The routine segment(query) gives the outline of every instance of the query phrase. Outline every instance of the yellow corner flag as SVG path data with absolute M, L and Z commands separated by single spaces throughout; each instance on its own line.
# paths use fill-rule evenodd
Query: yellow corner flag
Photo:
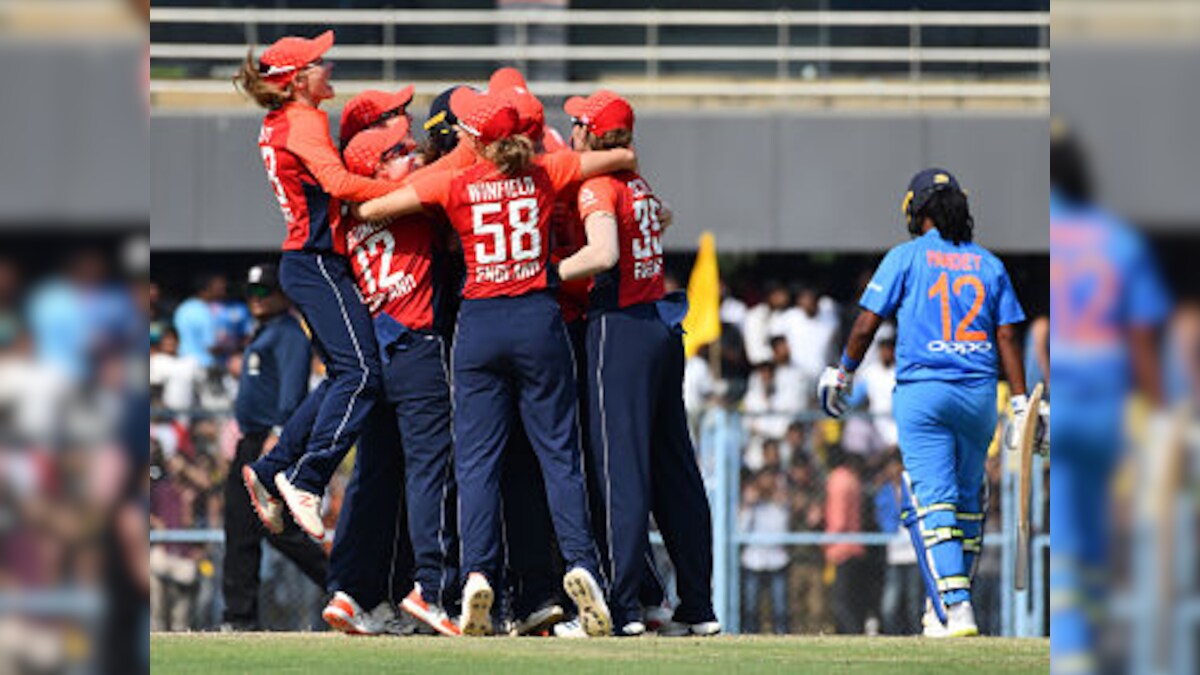
M 691 273 L 687 289 L 689 310 L 682 324 L 685 330 L 684 341 L 685 355 L 690 358 L 703 346 L 719 339 L 721 334 L 721 327 L 719 315 L 720 299 L 720 289 L 718 267 L 714 237 L 709 231 L 701 235 L 698 254 Z

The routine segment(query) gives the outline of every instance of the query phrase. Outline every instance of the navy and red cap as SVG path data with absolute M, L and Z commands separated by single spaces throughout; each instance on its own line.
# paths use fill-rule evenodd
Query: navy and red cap
M 328 30 L 314 38 L 290 36 L 279 39 L 263 52 L 259 59 L 259 71 L 261 76 L 271 81 L 286 81 L 291 75 L 322 58 L 334 44 L 334 31 Z
M 586 97 L 571 97 L 564 103 L 564 110 L 579 122 L 587 127 L 590 132 L 598 136 L 613 130 L 619 129 L 634 130 L 634 113 L 631 105 L 622 97 L 611 90 L 601 89 Z
M 394 126 L 368 129 L 356 134 L 350 141 L 343 153 L 347 169 L 356 174 L 364 176 L 374 176 L 376 170 L 389 152 L 404 144 L 410 130 L 409 120 L 405 116 Z M 407 146 L 401 149 L 405 154 L 413 148 Z
M 366 90 L 351 99 L 343 109 L 339 131 L 340 140 L 343 147 L 358 133 L 382 121 L 391 115 L 403 113 L 412 100 L 415 88 L 412 84 L 396 92 L 386 92 L 378 90 Z
M 510 99 L 504 95 L 489 93 L 480 93 L 464 87 L 455 90 L 450 99 L 450 108 L 457 118 L 459 127 L 478 140 L 481 144 L 486 145 L 516 133 L 519 126 L 519 114 Z
M 529 91 L 524 76 L 516 69 L 509 66 L 496 70 L 489 78 L 488 93 L 507 95 L 518 112 L 519 118 L 519 132 L 535 140 L 541 140 L 545 120 L 543 103 Z
M 916 214 L 920 213 L 933 194 L 940 191 L 951 190 L 964 192 L 956 178 L 948 171 L 942 168 L 933 167 L 924 170 L 916 174 L 911 180 L 902 204 L 902 211 L 908 223 L 912 225 Z

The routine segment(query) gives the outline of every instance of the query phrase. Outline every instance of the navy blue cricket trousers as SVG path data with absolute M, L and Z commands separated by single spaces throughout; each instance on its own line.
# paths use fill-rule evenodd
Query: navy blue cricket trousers
M 457 543 L 454 507 L 456 500 L 452 463 L 450 384 L 445 341 L 439 334 L 407 331 L 384 349 L 384 389 L 386 404 L 377 405 L 359 442 L 360 453 L 337 527 L 328 586 L 330 591 L 343 590 L 361 602 L 360 593 L 371 601 L 368 610 L 384 598 L 398 602 L 416 580 L 426 601 L 447 605 L 457 596 Z
M 654 304 L 645 304 L 591 315 L 589 319 L 588 341 L 590 426 L 592 450 L 591 469 L 601 493 L 603 511 L 597 536 L 611 582 L 609 604 L 616 626 L 640 619 L 639 591 L 646 576 L 649 514 L 653 512 L 676 572 L 680 603 L 673 616 L 677 622 L 696 623 L 714 619 L 711 597 L 712 551 L 711 515 L 688 430 L 682 397 L 683 353 L 680 332 L 662 320 Z
M 464 300 L 460 309 L 453 351 L 455 466 L 460 502 L 461 567 L 464 575 L 480 571 L 494 584 L 499 583 L 503 559 L 501 552 L 502 514 L 500 488 L 504 450 L 513 427 L 511 417 L 514 406 L 520 416 L 540 466 L 559 547 L 567 569 L 582 567 L 599 576 L 598 554 L 590 529 L 580 450 L 572 353 L 557 301 L 548 293 L 540 292 L 518 297 Z
M 347 259 L 337 254 L 299 251 L 284 251 L 279 267 L 280 282 L 284 292 L 300 311 L 312 333 L 313 341 L 325 362 L 329 386 L 319 401 L 303 453 L 295 458 L 296 444 L 289 443 L 256 462 L 252 468 L 270 485 L 275 472 L 285 470 L 291 482 L 306 491 L 321 494 L 336 469 L 361 432 L 370 411 L 381 393 L 381 365 L 371 317 L 360 297 Z

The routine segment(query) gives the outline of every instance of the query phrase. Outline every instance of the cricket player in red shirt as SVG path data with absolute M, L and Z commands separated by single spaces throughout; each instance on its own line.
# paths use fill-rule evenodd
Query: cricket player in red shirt
M 604 525 L 596 535 L 604 550 L 611 581 L 610 604 L 616 629 L 629 636 L 646 632 L 638 593 L 644 579 L 649 515 L 652 509 L 677 572 L 680 601 L 670 630 L 678 634 L 711 635 L 719 632 L 711 600 L 712 547 L 710 511 L 689 434 L 682 396 L 683 354 L 680 323 L 687 300 L 663 297 L 662 203 L 644 178 L 630 169 L 586 179 L 578 190 L 578 210 L 587 231 L 587 245 L 557 265 L 560 278 L 568 280 L 594 276 L 588 309 L 589 413 L 593 472 L 603 489 Z M 601 90 L 589 97 L 569 99 L 564 109 L 587 128 L 587 155 L 631 146 L 634 117 L 631 105 L 613 92 Z

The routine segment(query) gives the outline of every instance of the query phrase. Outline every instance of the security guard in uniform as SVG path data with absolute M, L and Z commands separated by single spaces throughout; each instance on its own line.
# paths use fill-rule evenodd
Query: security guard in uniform
M 225 624 L 231 630 L 255 630 L 258 625 L 258 595 L 261 542 L 263 538 L 294 562 L 314 583 L 323 587 L 328 567 L 328 559 L 322 547 L 303 533 L 288 514 L 284 514 L 282 531 L 276 533 L 267 531 L 255 513 L 248 494 L 242 484 L 242 467 L 273 447 L 278 438 L 278 431 L 304 399 L 308 391 L 311 357 L 309 339 L 280 289 L 275 265 L 263 264 L 250 268 L 247 280 L 247 304 L 257 326 L 245 353 L 235 406 L 235 416 L 242 434 L 226 482 L 224 522 L 226 546 L 224 565 Z

